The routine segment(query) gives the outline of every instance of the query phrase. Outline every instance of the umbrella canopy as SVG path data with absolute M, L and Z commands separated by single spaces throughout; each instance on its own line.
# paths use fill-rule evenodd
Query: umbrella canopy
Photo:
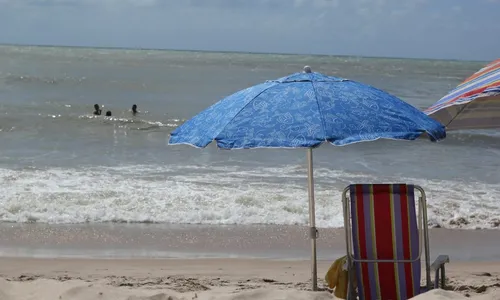
M 215 140 L 219 148 L 227 149 L 268 147 L 291 148 L 314 148 L 326 141 L 336 145 L 344 145 L 357 142 L 375 140 L 380 138 L 413 140 L 425 133 L 434 141 L 444 138 L 445 134 L 443 126 L 406 102 L 381 90 L 355 81 L 328 76 L 318 73 L 296 73 L 289 76 L 259 84 L 235 93 L 221 100 L 184 123 L 171 133 L 170 144 L 187 144 L 202 148 Z
M 296 73 L 279 79 L 268 81 L 235 93 L 216 103 L 176 128 L 171 134 L 169 144 L 186 144 L 198 147 L 204 147 L 216 140 L 217 147 L 225 149 L 262 148 L 308 148 L 308 181 L 310 234 L 312 249 L 312 289 L 317 290 L 316 247 L 317 231 L 315 225 L 315 214 L 312 148 L 319 146 L 325 141 L 335 145 L 346 145 L 351 143 L 381 139 L 391 139 L 414 140 L 425 133 L 433 142 L 446 137 L 444 126 L 419 110 L 396 97 L 376 88 L 351 80 L 327 76 L 319 73 L 314 73 L 306 66 L 303 73 Z
M 475 73 L 426 110 L 425 113 L 444 124 L 448 130 L 469 129 L 479 129 L 496 128 L 500 127 L 500 59 L 497 59 Z

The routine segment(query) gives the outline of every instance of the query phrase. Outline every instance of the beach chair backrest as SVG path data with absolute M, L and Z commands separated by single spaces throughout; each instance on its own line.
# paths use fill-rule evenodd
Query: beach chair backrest
M 411 298 L 419 294 L 420 289 L 421 269 L 420 261 L 421 253 L 421 243 L 417 218 L 413 185 L 399 184 L 357 184 L 349 186 L 350 197 L 349 201 L 352 237 L 352 249 L 348 253 L 355 267 L 358 287 L 358 295 L 360 300 L 403 300 Z

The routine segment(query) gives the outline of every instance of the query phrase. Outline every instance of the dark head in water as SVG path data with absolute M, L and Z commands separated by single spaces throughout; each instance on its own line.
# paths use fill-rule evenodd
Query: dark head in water
M 94 105 L 95 112 L 94 110 L 94 115 L 101 115 L 101 110 L 99 105 L 97 104 Z
M 111 110 L 110 112 L 109 109 L 106 113 L 106 116 L 112 116 Z
M 134 104 L 133 103 L 132 110 L 133 115 L 135 115 L 137 112 L 137 106 L 138 105 Z

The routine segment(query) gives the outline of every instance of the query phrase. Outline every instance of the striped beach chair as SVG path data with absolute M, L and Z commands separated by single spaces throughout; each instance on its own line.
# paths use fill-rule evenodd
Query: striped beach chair
M 409 299 L 432 288 L 445 287 L 445 263 L 449 262 L 448 256 L 440 255 L 430 266 L 426 200 L 424 190 L 418 186 L 403 184 L 354 184 L 347 187 L 343 193 L 344 225 L 346 232 L 346 238 L 349 281 L 347 299 L 356 299 L 356 295 L 361 300 L 402 300 Z M 425 253 L 425 286 L 421 288 L 421 263 L 422 245 Z M 431 270 L 435 270 L 435 280 L 433 286 L 431 280 Z M 415 189 L 421 193 L 416 206 Z

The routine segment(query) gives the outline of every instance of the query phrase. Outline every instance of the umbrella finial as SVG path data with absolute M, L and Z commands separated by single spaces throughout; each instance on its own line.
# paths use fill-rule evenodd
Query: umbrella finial
M 305 67 L 304 65 L 303 71 L 306 73 L 311 73 L 312 71 L 311 67 L 307 65 Z

